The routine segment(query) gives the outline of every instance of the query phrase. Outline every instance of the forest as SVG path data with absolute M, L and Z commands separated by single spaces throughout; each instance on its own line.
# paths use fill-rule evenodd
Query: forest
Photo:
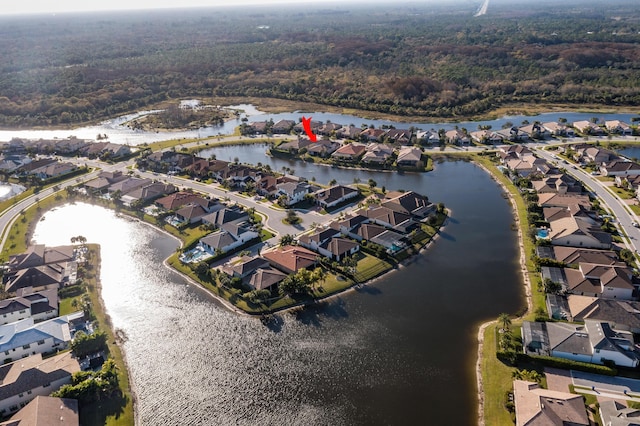
M 569 0 L 564 2 L 493 0 L 486 15 L 473 17 L 480 2 L 418 3 L 367 6 L 333 3 L 322 6 L 286 6 L 79 14 L 0 16 L 0 127 L 11 128 L 89 123 L 179 99 L 240 96 L 282 99 L 405 116 L 454 119 L 477 117 L 503 107 L 519 104 L 572 105 L 601 105 L 617 108 L 640 106 L 640 11 L 635 0 L 613 0 L 606 3 Z

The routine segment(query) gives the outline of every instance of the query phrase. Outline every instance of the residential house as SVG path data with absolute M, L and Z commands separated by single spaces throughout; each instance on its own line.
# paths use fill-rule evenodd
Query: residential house
M 37 323 L 35 323 L 33 318 L 27 318 L 11 323 L 0 326 L 0 363 L 4 363 L 36 354 L 44 354 L 66 349 L 71 341 L 71 333 L 69 324 L 71 315 L 58 317 Z
M 176 220 L 183 224 L 192 224 L 200 222 L 204 216 L 210 213 L 201 206 L 197 204 L 189 204 L 176 211 L 175 216 Z
M 143 187 L 150 185 L 153 181 L 150 179 L 144 179 L 133 177 L 128 177 L 125 179 L 117 182 L 111 185 L 106 189 L 110 197 L 116 197 L 119 199 L 124 195 Z
M 552 245 L 600 249 L 607 249 L 611 248 L 611 235 L 603 231 L 597 226 L 593 226 L 589 222 L 573 217 L 567 217 L 551 222 L 549 236 Z
M 391 142 L 396 143 L 403 145 L 407 145 L 411 144 L 411 139 L 412 141 L 413 134 L 410 130 L 402 129 L 388 129 L 385 134 L 387 140 Z
M 326 255 L 332 260 L 340 262 L 346 257 L 350 256 L 356 253 L 360 248 L 359 244 L 355 241 L 337 236 L 333 237 L 319 246 L 318 250 L 319 252 Z
M 549 174 L 538 180 L 534 178 L 531 182 L 533 187 L 538 194 L 545 193 L 551 193 L 566 194 L 567 192 L 576 193 L 582 193 L 582 184 L 567 174 L 559 173 L 557 174 Z
M 519 131 L 530 135 L 531 139 L 547 139 L 551 137 L 551 132 L 544 127 L 544 126 L 539 123 L 535 123 L 526 125 L 519 128 Z
M 609 150 L 603 149 L 590 145 L 585 148 L 576 150 L 578 157 L 579 161 L 586 163 L 592 162 L 598 165 L 609 162 L 619 159 L 619 156 L 614 152 Z
M 429 202 L 428 198 L 425 196 L 412 191 L 401 192 L 397 191 L 390 191 L 382 201 L 380 205 L 395 211 L 416 217 L 422 219 L 435 212 L 436 208 L 434 204 Z
M 360 194 L 358 190 L 345 185 L 334 185 L 334 186 L 314 192 L 313 194 L 316 200 L 317 204 L 326 209 L 334 208 L 340 204 L 349 200 L 357 198 Z
M 633 133 L 632 128 L 626 123 L 619 120 L 612 120 L 610 121 L 605 121 L 605 126 L 609 133 L 614 134 L 625 136 L 631 136 Z
M 412 147 L 403 147 L 399 150 L 397 158 L 396 164 L 401 167 L 421 168 L 424 164 L 422 160 L 422 152 L 420 148 Z
M 359 139 L 361 132 L 362 134 L 362 129 L 351 125 L 348 126 L 344 126 L 336 131 L 336 137 L 339 138 L 346 139 L 355 140 Z
M 316 133 L 318 129 L 322 126 L 323 123 L 318 121 L 310 121 L 310 127 L 313 132 Z M 300 133 L 305 132 L 304 125 L 302 122 L 298 122 L 293 128 L 293 129 L 296 133 Z
M 335 135 L 336 132 L 343 127 L 341 124 L 326 122 L 326 123 L 319 127 L 316 131 L 317 134 L 320 135 L 328 136 Z
M 77 169 L 77 166 L 71 163 L 67 162 L 63 162 L 55 161 L 55 162 L 38 168 L 31 171 L 29 174 L 34 176 L 42 180 L 52 179 L 69 174 L 73 172 Z
M 587 319 L 598 320 L 608 322 L 613 329 L 629 331 L 633 333 L 640 333 L 640 302 L 624 300 L 568 294 L 566 298 L 569 312 L 573 321 L 578 322 L 583 322 Z
M 57 163 L 57 160 L 53 158 L 40 158 L 24 164 L 20 168 L 16 170 L 15 175 L 20 176 L 27 176 L 31 175 L 36 176 L 37 171 L 45 168 L 50 165 Z
M 327 140 L 318 140 L 317 142 L 313 143 L 307 147 L 307 151 L 309 155 L 323 157 L 323 158 L 328 157 L 334 152 L 341 146 L 338 142 Z
M 57 263 L 52 263 L 39 266 L 30 267 L 18 270 L 3 277 L 6 292 L 14 292 L 21 288 L 30 287 L 39 287 L 54 284 L 60 286 L 69 281 L 72 267 L 71 265 L 67 268 L 65 264 Z
M 383 233 L 388 229 L 384 226 L 372 223 L 362 223 L 355 228 L 351 233 L 355 232 L 354 238 L 360 241 L 365 240 L 370 241 L 378 235 Z M 350 233 L 349 236 L 353 236 Z
M 591 425 L 582 395 L 556 391 L 541 388 L 537 383 L 519 380 L 515 380 L 513 384 L 516 419 L 515 426 L 556 425 L 587 426 Z
M 283 183 L 276 184 L 276 191 L 275 196 L 279 199 L 284 196 L 284 205 L 289 207 L 298 203 L 304 200 L 305 196 L 309 193 L 311 188 L 309 184 L 305 182 L 287 182 Z
M 27 292 L 18 291 L 18 296 L 6 299 L 0 301 L 0 326 L 28 318 L 33 318 L 34 322 L 47 320 L 58 316 L 58 293 L 57 288 L 39 291 L 33 291 L 33 287 L 29 287 Z
M 283 119 L 274 123 L 272 127 L 272 133 L 275 134 L 289 134 L 293 128 L 296 123 L 292 120 L 287 120 Z
M 7 265 L 9 270 L 14 272 L 21 269 L 55 263 L 61 263 L 73 261 L 75 258 L 75 252 L 76 248 L 73 246 L 66 246 L 46 247 L 42 244 L 30 245 L 26 252 L 16 255 L 10 256 L 9 261 Z
M 504 143 L 504 136 L 494 131 L 486 130 L 479 130 L 470 133 L 471 137 L 475 142 L 483 144 L 492 144 L 494 145 Z
M 579 263 L 579 269 L 565 268 L 564 273 L 566 277 L 567 285 L 567 292 L 574 294 L 613 299 L 632 300 L 634 288 L 632 278 L 632 271 L 625 265 L 602 265 L 586 263 Z
M 591 210 L 591 202 L 588 195 L 584 195 L 572 193 L 567 193 L 563 194 L 559 193 L 541 193 L 538 198 L 538 204 L 542 207 L 564 207 L 566 208 L 572 205 L 577 205 L 581 206 L 587 210 Z
M 392 146 L 385 144 L 371 142 L 366 147 L 366 151 L 361 160 L 362 163 L 367 164 L 374 164 L 379 165 L 384 164 L 390 159 L 392 155 L 394 150 Z
M 575 137 L 575 134 L 572 128 L 564 124 L 559 123 L 555 122 L 546 122 L 541 125 L 552 135 L 558 137 Z
M 460 130 L 454 129 L 455 130 L 450 130 L 445 133 L 445 139 L 448 143 L 456 145 L 466 145 L 470 144 L 470 140 L 469 136 Z
M 234 221 L 221 225 L 220 229 L 200 239 L 198 245 L 209 253 L 214 254 L 219 252 L 226 253 L 252 240 L 259 238 L 259 233 L 247 222 Z
M 359 159 L 364 153 L 366 149 L 366 145 L 355 143 L 349 143 L 342 146 L 335 151 L 331 156 L 332 158 L 343 161 L 347 161 L 354 162 L 359 160 Z
M 633 408 L 627 407 L 627 405 L 619 401 L 613 400 L 614 399 L 603 398 L 598 404 L 600 417 L 602 420 L 602 426 L 635 426 L 640 424 L 640 410 Z
M 225 207 L 220 203 L 221 208 L 213 209 L 211 213 L 202 217 L 203 223 L 212 225 L 216 227 L 220 227 L 225 224 L 233 222 L 244 222 L 249 220 L 249 214 L 243 210 L 239 206 Z
M 578 325 L 559 322 L 523 322 L 522 329 L 524 352 L 531 355 L 538 355 L 551 356 L 601 365 L 606 361 L 611 362 L 618 366 L 636 368 L 640 361 L 640 355 L 636 352 L 632 334 L 620 330 L 614 331 L 607 322 L 586 319 L 584 325 Z
M 370 222 L 395 230 L 402 229 L 400 232 L 404 232 L 407 228 L 410 233 L 410 230 L 416 228 L 418 225 L 412 218 L 410 214 L 409 214 L 394 210 L 390 208 L 382 206 L 376 207 L 372 206 L 366 209 L 362 209 L 356 212 L 369 218 Z
M 600 224 L 599 220 L 596 217 L 596 213 L 586 209 L 582 206 L 575 204 L 564 207 L 547 207 L 543 208 L 543 216 L 546 221 L 550 223 L 560 219 L 571 217 L 582 220 L 594 226 Z
M 385 130 L 372 128 L 368 128 L 360 132 L 360 139 L 364 141 L 371 142 L 380 142 L 383 136 L 386 134 Z
M 315 230 L 310 233 L 304 234 L 298 237 L 298 242 L 301 246 L 314 251 L 322 253 L 325 257 L 329 257 L 332 255 L 329 252 L 321 250 L 320 247 L 325 243 L 335 236 L 337 236 L 341 233 L 337 230 L 330 227 L 328 228 L 323 228 Z
M 150 184 L 132 191 L 122 196 L 120 200 L 124 205 L 129 206 L 137 202 L 144 203 L 154 200 L 162 196 L 176 192 L 177 188 L 171 184 L 167 184 L 160 182 L 154 182 Z
M 239 277 L 245 285 L 254 290 L 259 290 L 266 289 L 284 280 L 288 275 L 272 267 L 267 259 L 258 256 L 252 257 L 244 256 L 240 262 L 232 264 L 225 264 L 222 268 L 223 272 L 232 277 Z
M 272 266 L 287 273 L 294 273 L 303 268 L 309 269 L 315 267 L 318 261 L 318 254 L 308 249 L 298 246 L 290 246 L 276 247 L 262 253 L 262 257 L 266 258 Z
M 426 131 L 418 131 L 416 134 L 416 138 L 418 143 L 425 144 L 440 144 L 440 136 L 438 132 L 433 129 Z
M 574 122 L 572 126 L 584 135 L 603 136 L 605 133 L 601 127 L 596 124 L 589 121 L 578 121 Z
M 603 176 L 622 176 L 626 177 L 631 176 L 636 176 L 640 175 L 640 164 L 631 161 L 617 160 L 612 161 L 612 162 L 605 164 L 600 167 L 600 171 Z
M 101 171 L 96 179 L 94 179 L 83 184 L 83 185 L 87 192 L 95 194 L 100 193 L 105 193 L 110 186 L 118 182 L 128 179 L 128 176 L 123 174 L 122 171 L 112 171 L 114 172 Z
M 579 263 L 589 263 L 603 265 L 616 265 L 620 262 L 615 251 L 609 250 L 599 250 L 573 247 L 555 246 L 539 246 L 535 248 L 538 258 L 546 258 L 558 261 L 569 266 L 578 266 Z
M 536 159 L 533 151 L 527 147 L 523 145 L 503 145 L 498 147 L 498 151 L 497 154 L 501 159 L 504 164 L 507 160 L 517 159 L 532 162 Z
M 340 220 L 332 222 L 329 226 L 334 229 L 340 231 L 343 235 L 360 240 L 361 238 L 357 235 L 356 231 L 359 226 L 364 223 L 368 223 L 369 219 L 365 216 L 357 214 L 350 214 Z
M 275 149 L 281 151 L 286 151 L 294 155 L 300 153 L 300 150 L 304 149 L 308 149 L 308 147 L 314 143 L 307 138 L 303 138 L 299 137 L 295 140 L 285 142 L 277 146 Z
M 191 204 L 197 204 L 206 209 L 210 209 L 217 204 L 214 200 L 208 200 L 197 194 L 190 192 L 180 191 L 182 192 L 176 192 L 164 197 L 160 198 L 155 201 L 155 205 L 167 211 L 174 211 L 184 206 Z
M 261 134 L 266 134 L 269 129 L 269 123 L 266 121 L 261 121 L 259 122 L 252 122 L 247 124 L 247 128 L 246 132 L 248 133 Z
M 67 352 L 43 360 L 40 353 L 11 363 L 0 366 L 0 413 L 7 415 L 15 412 L 26 405 L 37 396 L 45 396 L 59 389 L 62 385 L 70 383 L 73 374 L 81 371 L 78 360 L 74 358 L 71 352 Z M 43 423 L 48 425 L 57 423 Z
M 79 426 L 79 413 L 78 400 L 74 399 L 50 397 L 51 396 L 37 396 L 16 413 L 8 420 L 4 422 L 0 422 L 0 426 L 69 426 Z M 24 401 L 20 401 L 20 406 L 24 405 Z M 0 413 L 1 415 L 7 413 Z

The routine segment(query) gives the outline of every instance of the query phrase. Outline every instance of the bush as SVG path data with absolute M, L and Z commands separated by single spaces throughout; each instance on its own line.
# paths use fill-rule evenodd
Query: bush
M 547 356 L 533 356 L 520 353 L 517 357 L 518 362 L 537 362 L 545 366 L 570 370 L 570 369 L 604 375 L 613 376 L 617 375 L 617 369 L 612 367 L 582 362 L 574 361 L 566 359 Z

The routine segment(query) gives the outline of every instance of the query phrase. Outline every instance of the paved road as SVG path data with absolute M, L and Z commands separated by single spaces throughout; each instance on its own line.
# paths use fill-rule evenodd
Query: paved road
M 625 400 L 640 401 L 640 380 L 621 377 L 614 377 L 588 373 L 571 370 L 572 381 L 574 385 L 581 387 L 575 390 L 580 393 L 590 394 L 600 396 L 621 400 Z

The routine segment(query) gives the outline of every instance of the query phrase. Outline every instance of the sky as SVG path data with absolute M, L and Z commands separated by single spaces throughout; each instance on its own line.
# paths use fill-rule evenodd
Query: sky
M 160 9 L 173 8 L 230 6 L 255 5 L 288 4 L 319 3 L 319 0 L 111 0 L 99 2 L 92 0 L 3 0 L 0 6 L 0 13 L 5 15 L 14 14 L 56 13 L 115 10 Z M 334 4 L 344 4 L 344 0 L 322 0 L 321 3 Z M 371 3 L 371 0 L 349 0 L 350 3 Z

